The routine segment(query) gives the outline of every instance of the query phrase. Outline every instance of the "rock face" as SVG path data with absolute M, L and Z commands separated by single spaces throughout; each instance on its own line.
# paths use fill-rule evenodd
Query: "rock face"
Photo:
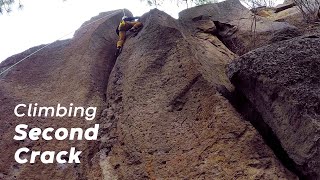
M 269 44 L 275 33 L 282 34 L 289 31 L 297 31 L 297 28 L 285 22 L 277 22 L 267 18 L 260 16 L 256 16 L 249 10 L 242 5 L 239 0 L 227 0 L 223 2 L 205 5 L 188 9 L 185 10 L 179 13 L 179 19 L 186 21 L 210 20 L 213 22 L 220 24 L 219 30 L 218 34 L 220 37 L 229 48 L 231 50 L 237 54 L 241 55 L 251 50 L 261 46 Z M 232 31 L 233 27 L 237 27 L 237 31 Z
M 90 142 L 80 141 L 28 141 L 20 142 L 12 140 L 15 134 L 15 127 L 19 124 L 27 124 L 31 127 L 38 127 L 42 128 L 52 127 L 56 128 L 61 127 L 69 128 L 74 127 L 86 128 L 91 127 L 92 121 L 87 121 L 83 118 L 17 118 L 13 112 L 15 106 L 21 103 L 37 103 L 42 106 L 57 106 L 58 102 L 67 107 L 71 102 L 78 106 L 82 106 L 86 107 L 91 105 L 96 106 L 101 109 L 104 103 L 104 93 L 110 72 L 111 72 L 115 59 L 114 55 L 115 51 L 114 47 L 117 37 L 114 30 L 122 16 L 122 10 L 118 11 L 103 13 L 83 25 L 91 23 L 89 26 L 79 29 L 75 34 L 73 39 L 55 42 L 49 46 L 25 61 L 19 64 L 0 79 L 0 118 L 1 122 L 0 131 L 0 145 L 2 148 L 0 158 L 0 179 L 80 179 L 86 177 L 92 179 L 100 173 L 99 166 L 95 169 L 91 162 L 90 155 L 95 149 L 95 145 Z M 69 164 L 57 164 L 47 165 L 40 163 L 21 165 L 15 162 L 14 157 L 16 150 L 22 147 L 28 147 L 33 150 L 53 150 L 58 151 L 67 150 L 74 145 L 77 149 L 84 150 L 81 165 Z M 0 64 L 0 69 L 3 70 L 35 51 L 44 46 L 32 48 L 20 54 L 13 56 Z
M 215 36 L 201 32 L 197 33 L 194 36 L 176 20 L 157 10 L 153 10 L 141 19 L 145 26 L 138 35 L 128 39 L 122 53 L 117 60 L 110 77 L 107 90 L 108 104 L 100 123 L 109 123 L 110 125 L 101 136 L 101 152 L 109 152 L 100 159 L 104 176 L 113 179 L 228 179 L 236 178 L 241 179 L 255 178 L 264 179 L 295 178 L 286 171 L 264 143 L 260 136 L 248 122 L 244 121 L 226 99 L 217 92 L 216 87 L 222 86 L 231 87 L 224 74 L 225 66 L 234 56 Z
M 242 118 L 232 106 L 217 90 L 223 88 L 231 90 L 233 88 L 226 75 L 225 68 L 236 56 L 215 36 L 211 34 L 214 24 L 204 21 L 191 22 L 174 19 L 161 11 L 153 10 L 142 17 L 143 28 L 137 35 L 129 34 L 121 55 L 116 60 L 114 56 L 117 37 L 114 30 L 122 16 L 122 10 L 102 14 L 85 23 L 81 29 L 76 32 L 74 39 L 57 42 L 15 67 L 0 79 L 0 118 L 1 122 L 0 143 L 2 149 L 0 171 L 1 179 L 175 179 L 295 179 L 296 177 L 283 166 L 250 123 Z M 13 140 L 15 125 L 25 123 L 35 127 L 79 127 L 84 128 L 89 127 L 94 123 L 100 123 L 99 141 L 61 141 L 57 142 L 35 141 L 18 142 Z M 19 119 L 11 112 L 18 103 L 37 103 L 45 106 L 74 103 L 78 106 L 97 106 L 100 111 L 98 118 L 92 123 L 80 118 L 64 119 L 31 118 Z M 13 153 L 23 145 L 35 150 L 65 150 L 73 146 L 82 151 L 81 164 L 59 164 L 45 165 L 40 163 L 21 165 L 14 162 Z M 0 65 L 0 69 L 4 69 L 39 47 L 30 50 L 10 58 Z
M 297 165 L 305 176 L 312 179 L 320 179 L 320 173 L 319 131 L 320 117 L 320 36 L 307 36 L 281 42 L 255 50 L 244 55 L 229 65 L 229 75 L 232 82 L 249 100 L 257 109 L 261 114 L 264 120 L 272 129 L 277 136 L 289 156 Z

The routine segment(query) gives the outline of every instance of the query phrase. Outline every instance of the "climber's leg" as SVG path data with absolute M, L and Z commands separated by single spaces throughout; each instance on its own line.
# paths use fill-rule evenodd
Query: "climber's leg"
M 119 39 L 117 43 L 117 50 L 115 54 L 117 56 L 119 56 L 122 50 L 123 45 L 125 41 L 126 35 L 126 31 L 120 31 L 119 34 Z
M 117 48 L 122 48 L 123 45 L 125 41 L 126 35 L 126 31 L 120 31 L 119 34 L 119 39 L 117 43 Z

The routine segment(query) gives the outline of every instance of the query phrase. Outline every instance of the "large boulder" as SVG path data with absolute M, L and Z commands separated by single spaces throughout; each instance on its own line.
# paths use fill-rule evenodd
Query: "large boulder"
M 179 13 L 179 19 L 186 21 L 194 20 L 192 21 L 194 21 L 207 18 L 212 20 L 213 21 L 218 21 L 222 23 L 228 23 L 237 19 L 240 19 L 244 17 L 246 18 L 250 17 L 251 14 L 249 10 L 241 4 L 239 0 L 226 0 L 226 1 L 198 6 L 184 10 Z
M 201 20 L 208 19 L 214 22 L 219 25 L 218 30 L 218 34 L 220 37 L 228 47 L 230 49 L 237 54 L 241 55 L 251 50 L 261 46 L 269 44 L 271 39 L 274 38 L 273 34 L 277 33 L 281 34 L 282 33 L 288 32 L 288 30 L 297 31 L 297 28 L 285 22 L 276 22 L 267 18 L 259 16 L 255 16 L 252 12 L 241 4 L 239 0 L 227 0 L 222 2 L 204 5 L 197 7 L 187 9 L 179 13 L 179 19 L 186 21 L 196 21 Z M 233 31 L 234 27 L 236 27 L 238 31 Z
M 252 178 L 265 179 L 290 179 L 295 177 L 283 167 L 250 123 L 243 120 L 232 106 L 216 89 L 221 86 L 232 87 L 225 74 L 225 66 L 236 56 L 223 45 L 219 39 L 210 34 L 202 32 L 191 32 L 190 26 L 185 26 L 163 12 L 157 10 L 153 10 L 141 18 L 144 27 L 138 35 L 129 35 L 121 55 L 119 56 L 111 74 L 107 90 L 107 107 L 104 111 L 101 123 L 106 125 L 101 136 L 100 151 L 96 156 L 102 166 L 104 176 L 113 179 L 244 179 Z M 210 30 L 210 25 L 202 28 Z
M 301 12 L 297 6 L 290 7 L 289 5 L 290 8 L 285 9 L 278 12 L 274 12 L 276 13 L 272 14 L 271 19 L 276 20 L 274 21 L 284 22 L 282 21 L 287 22 L 296 26 L 299 28 L 303 27 L 304 26 L 300 26 L 305 24 L 305 21 Z
M 293 39 L 266 46 L 250 52 L 242 56 L 230 64 L 228 73 L 231 80 L 238 90 L 242 92 L 245 96 L 261 114 L 264 120 L 272 129 L 280 141 L 283 147 L 290 157 L 296 164 L 305 177 L 316 179 L 320 179 L 320 125 L 320 36 L 313 35 Z

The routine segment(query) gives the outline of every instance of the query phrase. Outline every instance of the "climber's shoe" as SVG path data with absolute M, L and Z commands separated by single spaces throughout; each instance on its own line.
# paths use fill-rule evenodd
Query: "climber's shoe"
M 116 51 L 115 56 L 119 56 L 122 50 L 121 46 L 120 48 L 119 46 Z

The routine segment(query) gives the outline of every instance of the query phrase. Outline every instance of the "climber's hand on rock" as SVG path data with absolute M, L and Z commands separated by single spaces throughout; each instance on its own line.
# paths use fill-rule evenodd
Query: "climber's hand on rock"
M 132 28 L 128 31 L 133 32 L 135 32 L 138 31 L 134 28 Z

